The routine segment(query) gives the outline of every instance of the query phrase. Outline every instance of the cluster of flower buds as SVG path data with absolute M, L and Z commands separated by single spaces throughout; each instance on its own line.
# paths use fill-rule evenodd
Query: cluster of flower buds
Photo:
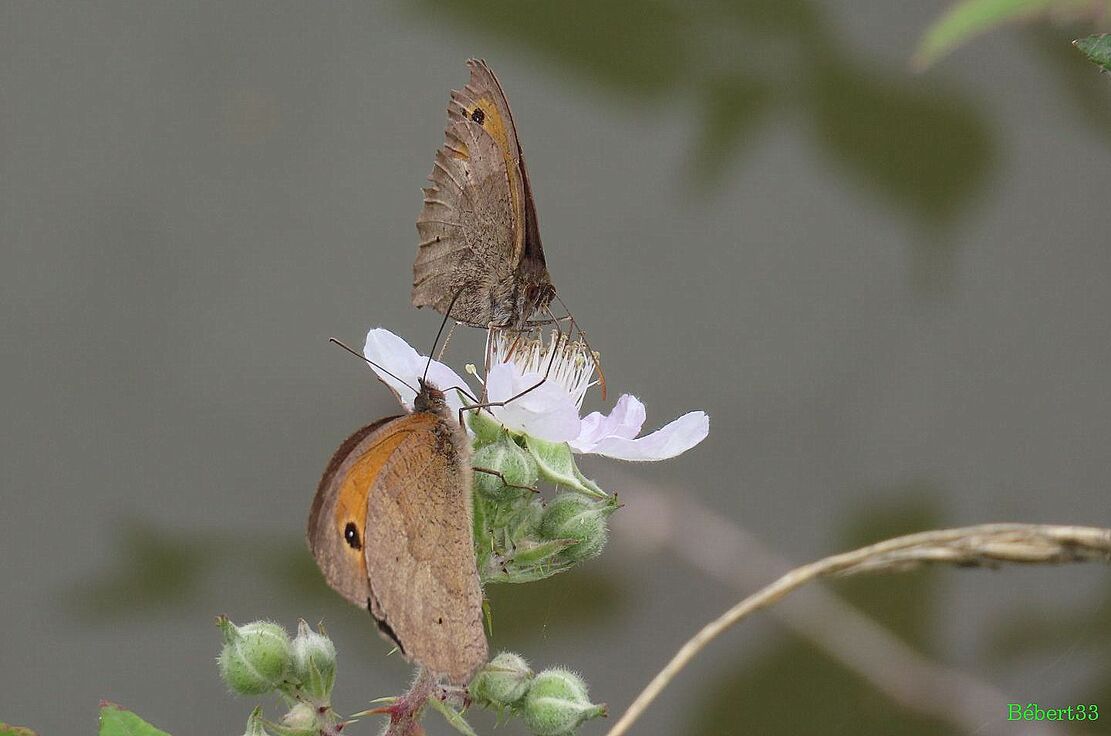
M 279 723 L 268 722 L 262 715 L 261 708 L 256 708 L 248 720 L 246 736 L 266 736 L 272 733 L 281 736 L 313 736 L 336 726 L 338 719 L 330 704 L 336 669 L 336 649 L 324 630 L 313 631 L 303 619 L 299 623 L 297 635 L 291 639 L 286 629 L 275 623 L 260 620 L 238 627 L 225 616 L 219 616 L 216 621 L 223 634 L 224 644 L 218 659 L 219 671 L 224 682 L 235 694 L 257 696 L 278 692 L 290 707 Z
M 566 443 L 548 443 L 526 435 L 513 434 L 487 416 L 475 414 L 468 420 L 475 435 L 474 469 L 474 506 L 476 549 L 480 574 L 484 582 L 529 582 L 560 573 L 600 554 L 608 537 L 607 519 L 618 507 L 615 497 L 607 495 L 595 484 L 581 474 Z M 546 503 L 535 487 L 540 480 L 565 488 Z
M 583 722 L 606 714 L 606 706 L 590 703 L 587 686 L 578 675 L 563 669 L 549 669 L 534 674 L 522 656 L 509 652 L 502 652 L 492 659 L 476 676 L 470 686 L 470 692 L 477 703 L 503 713 L 508 712 L 519 717 L 535 736 L 570 736 Z

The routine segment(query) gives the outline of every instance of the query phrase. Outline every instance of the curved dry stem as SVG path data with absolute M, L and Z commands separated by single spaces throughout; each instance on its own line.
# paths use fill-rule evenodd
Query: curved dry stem
M 771 605 L 805 584 L 821 577 L 869 572 L 890 572 L 901 571 L 926 563 L 940 563 L 961 566 L 997 566 L 1005 563 L 1028 564 L 1054 564 L 1095 560 L 1111 561 L 1111 529 L 1086 527 L 1022 524 L 986 524 L 977 526 L 924 532 L 895 538 L 820 560 L 795 569 L 737 604 L 703 628 L 684 644 L 668 663 L 653 679 L 608 732 L 606 736 L 622 736 L 678 673 L 713 640 L 751 613 Z

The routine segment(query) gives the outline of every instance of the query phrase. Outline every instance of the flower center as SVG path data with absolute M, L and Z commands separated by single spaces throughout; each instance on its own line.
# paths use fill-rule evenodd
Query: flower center
M 489 330 L 488 335 L 488 352 L 492 355 L 492 364 L 509 363 L 522 375 L 529 374 L 547 375 L 547 380 L 557 383 L 571 396 L 580 409 L 588 389 L 598 383 L 594 378 L 598 358 L 581 339 L 573 340 L 554 329 L 546 342 L 541 330 L 531 334 L 502 330 Z

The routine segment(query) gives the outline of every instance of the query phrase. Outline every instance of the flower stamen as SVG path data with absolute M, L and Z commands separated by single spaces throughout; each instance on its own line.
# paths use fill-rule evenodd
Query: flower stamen
M 542 332 L 538 330 L 534 335 L 502 330 L 489 330 L 488 335 L 488 352 L 492 357 L 494 363 L 511 363 L 521 375 L 538 374 L 542 376 L 547 372 L 547 379 L 558 384 L 570 395 L 580 410 L 588 389 L 598 383 L 594 378 L 599 354 L 591 352 L 588 345 L 580 339 L 572 340 L 557 330 L 553 330 L 549 340 L 545 341 Z

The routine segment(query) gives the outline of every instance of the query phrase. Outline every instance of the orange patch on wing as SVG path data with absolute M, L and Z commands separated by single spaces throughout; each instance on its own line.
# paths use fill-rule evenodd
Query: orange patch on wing
M 477 100 L 476 105 L 485 113 L 482 126 L 493 138 L 502 154 L 508 177 L 513 220 L 515 227 L 515 256 L 519 255 L 524 243 L 524 213 L 519 188 L 523 186 L 520 180 L 519 163 L 516 155 L 517 143 L 515 138 L 511 139 L 509 123 L 501 114 L 498 107 L 490 97 L 484 96 Z
M 382 469 L 399 445 L 410 433 L 424 428 L 436 420 L 430 415 L 418 413 L 396 419 L 383 427 L 381 438 L 371 446 L 353 463 L 343 479 L 337 495 L 334 517 L 336 532 L 343 539 L 347 523 L 355 523 L 361 545 L 365 543 L 367 500 Z M 365 570 L 365 557 L 361 550 L 348 547 L 351 553 L 357 553 L 361 569 Z

